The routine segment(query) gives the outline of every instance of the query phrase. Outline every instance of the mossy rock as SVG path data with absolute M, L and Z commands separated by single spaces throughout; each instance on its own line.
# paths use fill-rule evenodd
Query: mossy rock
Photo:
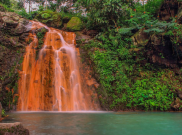
M 149 35 L 148 37 L 147 33 L 144 32 L 144 29 L 141 29 L 130 38 L 132 39 L 135 46 L 143 46 L 147 45 L 149 39 Z
M 47 11 L 43 11 L 38 14 L 35 18 L 36 19 L 41 22 L 49 26 L 50 27 L 54 27 L 58 28 L 62 26 L 62 24 L 61 15 L 59 13 L 51 11 L 52 10 L 45 10 Z
M 72 17 L 71 19 L 67 24 L 67 25 L 66 29 L 70 31 L 78 31 L 82 30 L 82 24 L 83 26 L 81 19 L 78 17 Z
M 47 13 L 45 13 L 40 16 L 44 19 L 52 18 L 51 17 L 51 15 Z

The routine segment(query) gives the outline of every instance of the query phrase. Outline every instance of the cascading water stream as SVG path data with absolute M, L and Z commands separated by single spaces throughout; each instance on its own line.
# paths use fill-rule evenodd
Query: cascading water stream
M 75 39 L 76 35 L 70 32 L 65 32 L 53 28 L 49 28 L 41 23 L 32 21 L 32 32 L 44 26 L 48 31 L 45 36 L 44 44 L 42 48 L 39 53 L 38 60 L 36 60 L 36 48 L 38 45 L 38 40 L 35 33 L 30 33 L 29 38 L 32 38 L 33 40 L 26 49 L 26 52 L 24 58 L 22 71 L 20 72 L 19 87 L 19 98 L 18 103 L 17 110 L 22 111 L 69 111 L 92 110 L 97 110 L 100 108 L 95 103 L 91 102 L 91 96 L 87 91 L 87 89 L 82 89 L 81 81 L 78 64 L 77 63 L 77 54 L 79 54 L 79 50 L 75 48 L 74 44 L 76 43 Z

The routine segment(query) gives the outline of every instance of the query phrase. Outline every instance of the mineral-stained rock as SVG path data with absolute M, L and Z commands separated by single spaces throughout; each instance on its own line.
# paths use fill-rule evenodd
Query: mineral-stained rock
M 0 123 L 0 135 L 29 135 L 29 130 L 23 127 L 21 123 L 20 122 L 17 122 L 13 123 Z

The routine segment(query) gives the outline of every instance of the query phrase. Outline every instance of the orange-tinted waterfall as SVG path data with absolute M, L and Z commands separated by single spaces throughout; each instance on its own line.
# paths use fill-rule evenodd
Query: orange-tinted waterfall
M 34 40 L 27 46 L 22 67 L 22 71 L 20 71 L 19 88 L 19 97 L 17 109 L 19 111 L 66 111 L 89 110 L 98 110 L 97 105 L 91 101 L 92 95 L 86 91 L 88 89 L 82 89 L 80 76 L 79 69 L 77 63 L 78 60 L 77 57 L 79 54 L 79 50 L 75 46 L 76 41 L 75 40 L 76 34 L 69 32 L 65 32 L 53 28 L 49 28 L 46 26 L 38 22 L 32 22 L 32 31 L 28 37 Z M 38 45 L 38 40 L 35 33 L 33 31 L 42 27 L 48 28 L 48 32 L 46 33 L 43 46 L 39 53 L 38 60 L 35 59 L 36 55 L 36 48 Z

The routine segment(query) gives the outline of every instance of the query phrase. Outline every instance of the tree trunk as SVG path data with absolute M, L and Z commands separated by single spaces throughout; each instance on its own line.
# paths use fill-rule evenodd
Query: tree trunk
M 30 9 L 31 0 L 29 0 L 29 14 L 31 10 Z
M 47 0 L 46 1 L 46 11 L 47 9 Z

